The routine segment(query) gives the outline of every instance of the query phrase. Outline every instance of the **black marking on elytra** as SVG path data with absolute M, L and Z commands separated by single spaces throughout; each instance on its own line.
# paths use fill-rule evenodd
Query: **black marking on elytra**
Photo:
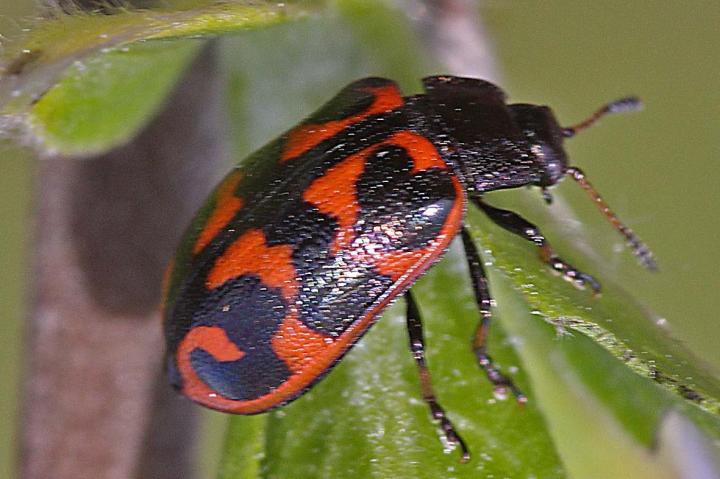
M 366 167 L 356 183 L 360 214 L 355 228 L 356 242 L 355 248 L 366 248 L 364 252 L 375 255 L 400 250 L 409 250 L 427 247 L 430 241 L 436 238 L 446 221 L 448 213 L 457 199 L 450 172 L 446 170 L 432 169 L 412 174 L 413 162 L 405 149 L 394 145 L 383 145 L 366 158 Z M 300 306 L 300 318 L 309 328 L 335 336 L 341 334 L 355 321 L 361 318 L 366 312 L 393 284 L 393 280 L 378 273 L 370 262 L 360 263 L 354 259 L 352 250 L 340 252 L 336 257 L 317 258 L 301 274 L 300 289 L 297 302 Z
M 198 376 L 209 386 L 227 398 L 238 400 L 250 400 L 266 394 L 289 378 L 290 372 L 284 362 L 275 355 L 271 348 L 271 339 L 278 329 L 286 314 L 287 308 L 279 289 L 269 287 L 263 284 L 259 278 L 251 275 L 244 275 L 227 282 L 211 292 L 203 303 L 205 307 L 194 313 L 193 326 L 217 326 L 222 328 L 231 340 L 245 354 L 240 360 L 229 362 L 219 362 L 203 349 L 197 349 L 191 353 L 191 363 Z
M 365 236 L 384 251 L 410 250 L 426 247 L 431 240 L 435 239 L 441 230 L 453 205 L 457 199 L 449 170 L 431 169 L 412 174 L 413 163 L 412 158 L 405 149 L 394 145 L 389 145 L 377 149 L 366 161 L 366 167 L 356 184 L 358 199 L 361 209 L 360 220 L 356 227 L 356 234 Z
M 202 313 L 196 314 L 193 320 L 193 326 L 220 326 L 226 331 L 230 340 L 239 346 L 244 351 L 261 343 L 268 342 L 277 330 L 286 314 L 287 307 L 281 293 L 280 289 L 267 286 L 255 275 L 243 275 L 226 282 L 217 288 L 211 291 L 204 302 L 205 306 Z
M 319 211 L 315 205 L 300 200 L 291 204 L 282 216 L 264 225 L 262 229 L 270 246 L 284 244 L 293 245 L 293 264 L 299 276 L 303 276 L 314 271 L 317 262 L 327 258 L 333 241 L 337 233 L 338 227 L 337 221 L 330 216 Z
M 362 318 L 366 312 L 393 283 L 391 278 L 378 274 L 371 264 L 354 262 L 349 252 L 342 252 L 335 258 L 331 258 L 317 264 L 317 268 L 302 278 L 297 299 L 301 321 L 313 330 L 336 337 L 342 334 L 354 322 Z
M 206 279 L 209 270 L 214 264 L 206 264 L 184 284 L 171 311 L 172 320 L 164 322 L 165 335 L 168 343 L 168 351 L 176 351 L 179 344 L 191 328 L 198 326 L 222 326 L 230 339 L 240 347 L 253 345 L 253 340 L 271 337 L 285 315 L 286 305 L 278 289 L 269 288 L 256 277 L 246 275 L 232 279 L 211 291 L 206 288 Z M 256 326 L 262 324 L 262 329 L 252 332 Z
M 275 355 L 271 348 L 262 346 L 237 361 L 227 362 L 218 362 L 209 353 L 202 349 L 195 349 L 191 354 L 191 365 L 200 378 L 211 388 L 227 399 L 238 400 L 253 400 L 270 393 L 289 378 L 290 373 L 285 363 Z

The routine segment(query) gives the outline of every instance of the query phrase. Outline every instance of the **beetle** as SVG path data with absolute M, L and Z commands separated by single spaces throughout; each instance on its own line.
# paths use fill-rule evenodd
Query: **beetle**
M 422 393 L 449 444 L 460 448 L 463 461 L 470 458 L 466 445 L 435 398 L 426 363 L 421 316 L 410 286 L 444 254 L 453 239 L 460 234 L 465 250 L 480 318 L 472 346 L 479 365 L 499 393 L 512 392 L 520 403 L 526 400 L 522 392 L 494 366 L 486 347 L 492 300 L 480 255 L 463 222 L 469 203 L 480 209 L 498 225 L 538 246 L 541 259 L 574 285 L 600 292 L 598 281 L 559 258 L 539 229 L 516 213 L 489 205 L 483 197 L 489 191 L 526 186 L 539 187 L 548 203 L 552 198 L 548 190 L 567 175 L 582 185 L 615 228 L 627 239 L 641 263 L 650 269 L 656 268 L 651 251 L 616 217 L 577 167 L 569 166 L 562 142 L 609 113 L 637 109 L 641 103 L 634 96 L 609 103 L 577 126 L 562 128 L 549 107 L 526 104 L 508 104 L 503 90 L 485 80 L 448 76 L 434 76 L 423 79 L 424 93 L 405 97 L 391 79 L 367 78 L 350 84 L 303 122 L 261 149 L 228 174 L 195 216 L 167 273 L 164 302 L 164 331 L 167 344 L 167 370 L 173 386 L 194 401 L 214 409 L 237 414 L 259 414 L 294 400 L 327 374 L 370 327 L 390 303 L 403 295 L 407 303 L 407 324 L 410 348 L 420 373 Z

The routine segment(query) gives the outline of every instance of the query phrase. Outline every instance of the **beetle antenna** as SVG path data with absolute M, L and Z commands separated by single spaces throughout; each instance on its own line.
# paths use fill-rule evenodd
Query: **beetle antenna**
M 652 253 L 646 244 L 639 239 L 632 230 L 623 224 L 588 180 L 582 170 L 576 167 L 570 167 L 565 170 L 590 196 L 603 214 L 618 232 L 623 235 L 631 246 L 635 255 L 643 266 L 649 270 L 654 271 L 658 269 Z
M 563 128 L 562 132 L 564 137 L 568 138 L 574 136 L 579 132 L 591 126 L 604 116 L 611 113 L 617 113 L 637 111 L 642 109 L 642 103 L 638 97 L 633 96 L 629 96 L 614 101 L 605 105 L 586 119 L 575 125 L 569 127 Z

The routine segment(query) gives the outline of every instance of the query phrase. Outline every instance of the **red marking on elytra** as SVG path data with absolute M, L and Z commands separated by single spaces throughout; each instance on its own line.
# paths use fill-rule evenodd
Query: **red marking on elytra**
M 379 274 L 392 278 L 395 282 L 406 273 L 413 268 L 414 265 L 421 261 L 424 256 L 428 254 L 428 250 L 431 251 L 435 248 L 430 247 L 417 250 L 405 251 L 396 251 L 383 254 L 375 258 L 375 267 Z
M 391 111 L 403 105 L 402 94 L 395 85 L 386 86 L 366 89 L 364 90 L 374 95 L 374 100 L 368 109 L 356 115 L 340 120 L 335 120 L 320 124 L 313 124 L 301 125 L 290 132 L 283 152 L 281 156 L 283 162 L 299 156 L 325 140 L 331 138 L 350 125 L 361 121 L 370 116 Z
M 218 395 L 196 374 L 191 362 L 191 353 L 197 349 L 204 350 L 219 362 L 238 361 L 247 354 L 238 348 L 236 344 L 231 341 L 223 328 L 216 326 L 199 326 L 190 330 L 179 345 L 176 353 L 177 367 L 183 379 L 183 393 L 195 400 L 208 404 L 208 400 Z
M 216 235 L 225 228 L 239 210 L 243 207 L 244 203 L 243 199 L 235 196 L 235 192 L 239 183 L 243 176 L 241 170 L 233 170 L 222 182 L 217 189 L 215 195 L 216 199 L 215 208 L 206 222 L 193 248 L 193 254 L 196 255 L 209 244 Z
M 448 167 L 431 141 L 419 134 L 405 130 L 396 133 L 386 139 L 383 143 L 396 145 L 405 149 L 413 161 L 413 168 L 410 173 L 416 173 L 433 168 L 440 169 L 447 169 Z
M 304 200 L 315 205 L 323 213 L 329 215 L 338 222 L 339 229 L 331 247 L 331 254 L 336 254 L 350 245 L 355 236 L 353 227 L 357 221 L 360 211 L 357 201 L 356 181 L 365 169 L 365 159 L 369 154 L 386 145 L 396 145 L 404 148 L 413 159 L 413 168 L 410 173 L 417 173 L 431 168 L 446 169 L 447 166 L 432 143 L 421 135 L 408 131 L 401 131 L 394 134 L 381 143 L 376 144 L 350 156 L 330 169 L 322 176 L 316 179 L 303 193 Z M 412 262 L 412 258 L 405 261 Z
M 271 339 L 272 348 L 278 357 L 284 361 L 293 374 L 300 373 L 308 367 L 310 363 L 314 362 L 316 357 L 330 346 L 332 338 L 311 329 L 298 319 L 297 312 L 293 312 L 284 319 L 278 330 Z
M 231 244 L 215 261 L 214 265 L 207 275 L 206 285 L 208 289 L 215 289 L 230 280 L 245 275 L 253 275 L 259 277 L 264 285 L 271 288 L 279 288 L 282 292 L 283 297 L 291 304 L 298 288 L 298 282 L 295 269 L 292 260 L 292 246 L 284 244 L 273 246 L 268 246 L 263 232 L 258 229 L 252 229 L 247 231 Z
M 364 169 L 368 148 L 349 157 L 328 170 L 324 175 L 316 179 L 303 193 L 303 199 L 317 207 L 319 211 L 330 216 L 337 221 L 339 227 L 331 248 L 331 254 L 335 254 L 350 244 L 354 237 L 353 226 L 357 221 L 360 210 L 357 200 L 357 196 L 355 184 Z

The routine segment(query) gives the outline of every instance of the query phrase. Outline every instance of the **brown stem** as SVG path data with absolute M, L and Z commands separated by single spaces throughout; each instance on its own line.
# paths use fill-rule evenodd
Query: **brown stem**
M 21 470 L 23 479 L 70 478 L 191 477 L 189 469 L 194 417 L 190 404 L 168 395 L 164 382 L 159 384 L 163 346 L 158 308 L 162 272 L 194 210 L 218 178 L 225 155 L 222 147 L 221 92 L 212 49 L 205 49 L 167 102 L 167 107 L 133 142 L 104 155 L 88 159 L 56 158 L 41 161 L 37 180 L 36 253 L 27 350 L 21 438 Z
M 419 31 L 419 37 L 436 60 L 445 67 L 444 71 L 435 73 L 444 73 L 481 78 L 492 81 L 499 80 L 492 47 L 480 18 L 480 10 L 477 0 L 406 0 L 409 17 L 414 20 Z

